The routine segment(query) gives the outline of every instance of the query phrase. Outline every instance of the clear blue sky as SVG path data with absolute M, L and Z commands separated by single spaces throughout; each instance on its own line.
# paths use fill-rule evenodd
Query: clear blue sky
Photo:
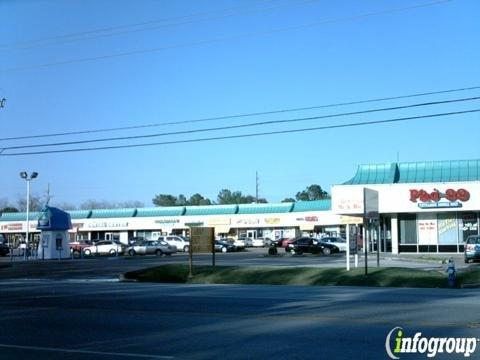
M 226 115 L 319 105 L 466 87 L 480 85 L 479 47 L 480 29 L 480 1 L 462 0 L 438 2 L 425 0 L 385 1 L 201 0 L 197 1 L 57 0 L 2 0 L 0 4 L 0 98 L 8 98 L 5 107 L 0 109 L 0 138 L 7 137 L 160 123 Z M 40 175 L 32 184 L 33 194 L 43 194 L 50 183 L 54 202 L 69 202 L 77 206 L 88 199 L 115 201 L 139 200 L 150 206 L 155 193 L 192 195 L 197 192 L 213 200 L 223 187 L 255 195 L 255 170 L 259 172 L 260 196 L 276 203 L 315 182 L 330 192 L 331 185 L 346 181 L 354 175 L 358 164 L 403 161 L 474 159 L 480 157 L 478 143 L 480 131 L 479 113 L 400 123 L 208 142 L 101 151 L 13 157 L 0 156 L 0 197 L 14 203 L 25 195 L 25 183 L 18 175 L 20 171 L 37 171 Z M 480 96 L 480 90 L 425 97 L 273 115 L 95 134 L 27 140 L 0 141 L 0 147 L 154 133 L 321 115 L 422 102 Z M 479 100 L 456 104 L 442 105 L 370 114 L 200 134 L 170 136 L 122 143 L 139 143 L 290 129 L 403 117 L 480 108 Z

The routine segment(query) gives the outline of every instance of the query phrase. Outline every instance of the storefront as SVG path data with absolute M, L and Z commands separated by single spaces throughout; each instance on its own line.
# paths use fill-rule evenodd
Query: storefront
M 193 224 L 215 228 L 215 235 L 226 236 L 276 239 L 286 237 L 294 237 L 302 234 L 313 235 L 321 234 L 346 237 L 347 225 L 350 238 L 355 238 L 359 248 L 366 246 L 369 251 L 400 253 L 431 253 L 462 252 L 465 239 L 470 235 L 479 234 L 480 198 L 480 160 L 419 162 L 360 165 L 352 179 L 342 184 L 332 186 L 332 199 L 289 203 L 195 206 L 69 211 L 72 221 L 71 239 L 96 240 L 110 239 L 126 243 L 131 237 L 156 238 L 161 235 L 174 234 L 188 236 L 189 227 Z M 365 188 L 378 191 L 379 203 L 379 219 L 375 224 L 375 229 L 367 244 L 363 244 L 363 192 Z M 0 231 L 14 246 L 24 240 L 27 226 L 25 213 L 5 213 L 0 216 Z M 36 225 L 37 213 L 30 213 L 30 243 L 34 243 L 38 236 Z
M 480 173 L 479 160 L 472 161 L 450 161 L 361 165 L 353 179 L 341 185 L 337 185 L 332 188 L 332 211 L 337 214 L 362 215 L 363 207 L 363 189 L 368 188 L 378 191 L 379 197 L 380 229 L 380 245 L 384 242 L 386 250 L 395 253 L 437 253 L 462 252 L 465 239 L 470 235 L 479 234 L 480 184 Z M 373 238 L 374 244 L 369 244 L 371 249 L 378 242 Z

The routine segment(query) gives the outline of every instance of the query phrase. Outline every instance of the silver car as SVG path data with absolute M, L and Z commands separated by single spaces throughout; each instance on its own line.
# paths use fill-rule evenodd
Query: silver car
M 158 256 L 165 255 L 170 255 L 177 252 L 177 248 L 173 245 L 169 245 L 166 241 L 160 240 L 147 240 L 135 244 L 131 246 L 126 249 L 126 253 L 131 256 L 140 255 L 154 255 Z
M 85 256 L 96 255 L 106 255 L 115 256 L 123 253 L 123 245 L 119 243 L 113 241 L 107 240 L 103 240 L 97 242 L 93 245 L 83 248 L 83 252 Z

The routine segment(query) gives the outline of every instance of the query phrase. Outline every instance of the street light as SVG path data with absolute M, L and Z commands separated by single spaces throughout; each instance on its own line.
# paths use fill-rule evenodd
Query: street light
M 38 176 L 38 172 L 32 172 L 29 178 L 28 175 L 26 171 L 24 171 L 20 173 L 20 177 L 26 180 L 27 182 L 27 196 L 26 217 L 27 226 L 26 233 L 26 246 L 24 254 L 24 258 L 26 261 L 27 257 L 27 253 L 29 246 L 29 216 L 30 194 L 30 181 Z

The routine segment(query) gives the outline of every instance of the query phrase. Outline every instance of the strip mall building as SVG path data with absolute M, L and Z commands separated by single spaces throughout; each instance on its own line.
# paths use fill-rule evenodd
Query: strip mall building
M 351 238 L 360 238 L 362 233 L 363 188 L 378 190 L 380 219 L 377 227 L 380 231 L 369 239 L 368 249 L 375 250 L 378 243 L 382 252 L 402 253 L 407 252 L 462 252 L 464 240 L 470 235 L 479 234 L 480 188 L 480 160 L 462 160 L 456 161 L 416 162 L 360 165 L 352 179 L 342 184 L 332 186 L 332 199 L 306 202 L 266 204 L 194 206 L 70 211 L 73 227 L 70 233 L 72 239 L 119 239 L 122 243 L 135 236 L 154 238 L 161 234 L 187 234 L 190 225 L 215 227 L 215 234 L 228 234 L 232 236 L 265 237 L 273 238 L 293 237 L 303 233 L 318 233 L 345 236 L 347 231 Z M 26 213 L 3 213 L 0 217 L 0 231 L 14 245 L 25 237 L 27 226 Z M 31 213 L 29 223 L 32 242 L 38 241 L 39 232 L 36 228 L 37 213 Z

